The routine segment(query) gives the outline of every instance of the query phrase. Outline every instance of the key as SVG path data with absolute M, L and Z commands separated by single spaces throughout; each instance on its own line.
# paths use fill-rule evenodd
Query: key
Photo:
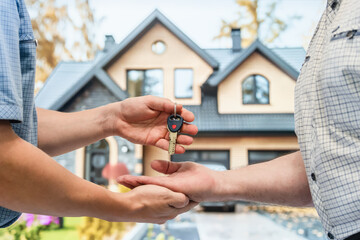
M 169 155 L 173 155 L 175 153 L 175 149 L 177 138 L 178 133 L 180 130 L 183 124 L 183 118 L 178 114 L 173 114 L 169 116 L 167 120 L 167 126 L 169 133 L 170 140 L 169 149 L 168 148 Z

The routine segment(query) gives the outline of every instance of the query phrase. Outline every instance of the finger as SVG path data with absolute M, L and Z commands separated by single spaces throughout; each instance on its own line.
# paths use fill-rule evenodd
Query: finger
M 187 145 L 191 145 L 193 142 L 193 137 L 185 135 L 178 135 L 177 142 L 178 144 Z
M 117 178 L 117 183 L 125 185 L 130 186 L 133 188 L 135 188 L 144 185 L 156 185 L 171 189 L 171 181 L 165 177 L 164 176 L 158 177 L 140 176 L 124 175 Z
M 128 182 L 123 181 L 120 183 L 119 181 L 118 183 L 130 189 L 135 189 L 133 188 L 137 187 L 130 184 L 126 183 Z
M 186 145 L 191 145 L 193 142 L 193 137 L 191 136 L 186 135 L 182 135 L 178 134 L 177 140 L 177 144 Z M 169 133 L 166 133 L 165 137 L 165 141 L 166 139 L 169 143 L 170 138 Z
M 184 151 L 186 151 L 184 147 L 178 144 L 176 144 L 175 151 L 176 154 L 182 154 L 186 152 Z
M 168 151 L 169 147 L 169 140 L 163 139 L 161 139 L 156 142 L 155 146 L 167 151 Z M 175 153 L 180 154 L 184 153 L 185 152 L 185 148 L 182 146 L 177 144 L 175 148 Z
M 157 97 L 153 96 L 148 96 L 146 100 L 147 102 L 148 107 L 154 110 L 159 111 L 163 111 L 169 113 L 174 113 L 174 102 L 166 98 Z M 177 113 L 181 113 L 183 109 L 182 105 L 181 104 L 177 104 L 176 107 Z
M 169 113 L 174 113 L 174 102 L 168 99 L 159 97 L 151 96 L 147 96 L 146 99 L 146 103 L 149 108 L 158 111 L 163 111 Z M 195 117 L 193 113 L 186 109 L 180 104 L 176 104 L 176 112 L 181 115 L 186 122 L 190 122 L 194 121 Z
M 190 201 L 188 205 L 182 208 L 175 209 L 177 215 L 184 213 L 190 210 L 198 205 L 199 203 L 191 201 Z
M 169 146 L 169 141 L 165 139 L 162 139 L 158 140 L 155 144 L 155 146 L 160 148 L 164 150 L 168 150 Z
M 171 174 L 177 172 L 183 164 L 183 163 L 172 162 L 163 160 L 155 160 L 151 162 L 151 167 L 156 171 L 165 174 Z
M 131 189 L 133 189 L 139 186 L 146 184 L 141 178 L 144 176 L 138 176 L 124 175 L 119 177 L 118 176 L 117 181 L 118 183 L 123 185 Z
M 194 114 L 190 111 L 184 108 L 182 108 L 182 111 L 180 113 L 184 120 L 184 121 L 189 122 L 193 122 L 195 118 Z
M 197 126 L 196 126 L 192 124 L 188 124 L 184 123 L 182 128 L 180 132 L 186 134 L 192 135 L 196 135 L 198 133 L 198 129 Z
M 189 198 L 184 195 L 185 194 L 170 191 L 170 192 L 172 195 L 172 199 L 168 205 L 178 209 L 186 207 L 188 204 L 189 206 Z

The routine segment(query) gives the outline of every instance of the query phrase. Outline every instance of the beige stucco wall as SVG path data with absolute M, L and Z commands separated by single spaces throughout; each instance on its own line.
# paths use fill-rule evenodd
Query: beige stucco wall
M 201 92 L 200 87 L 207 79 L 213 71 L 211 67 L 202 59 L 174 35 L 159 23 L 155 25 L 111 66 L 106 70 L 111 77 L 122 89 L 126 90 L 126 71 L 133 69 L 162 69 L 164 78 L 164 97 L 168 98 L 179 103 L 192 105 L 201 103 Z M 189 68 L 193 69 L 194 78 L 193 93 L 193 99 L 175 99 L 174 94 L 174 70 L 177 68 Z M 156 40 L 161 40 L 165 42 L 167 49 L 162 55 L 158 55 L 152 52 L 152 45 Z
M 230 154 L 230 168 L 234 169 L 248 165 L 248 150 L 294 150 L 299 149 L 297 138 L 293 136 L 265 137 L 260 137 L 228 137 L 206 138 L 195 138 L 193 143 L 191 146 L 187 146 L 186 149 L 191 150 L 229 150 Z M 158 159 L 166 160 L 170 160 L 169 156 L 166 151 L 153 147 L 146 146 L 144 149 L 144 174 L 152 176 L 158 175 L 150 166 L 151 161 Z
M 218 109 L 219 113 L 294 113 L 294 95 L 295 81 L 288 75 L 260 54 L 255 52 L 221 83 L 219 84 L 218 91 Z M 270 104 L 262 105 L 256 105 L 252 104 L 244 105 L 242 103 L 242 91 L 241 86 L 243 82 L 248 76 L 258 74 L 263 76 L 269 80 L 269 90 Z

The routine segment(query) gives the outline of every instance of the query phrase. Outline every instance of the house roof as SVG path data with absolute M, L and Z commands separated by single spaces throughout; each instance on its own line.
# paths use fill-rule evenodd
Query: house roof
M 242 50 L 238 56 L 231 62 L 227 64 L 225 68 L 221 71 L 214 72 L 214 73 L 204 84 L 205 86 L 216 87 L 240 65 L 252 54 L 257 51 L 276 65 L 282 70 L 295 80 L 296 80 L 300 72 L 294 67 L 298 64 L 291 58 L 287 58 L 287 61 L 261 43 L 259 40 L 255 40 L 248 48 Z M 288 56 L 288 52 L 279 50 L 277 51 L 284 56 Z M 299 54 L 297 50 L 293 51 Z
M 273 114 L 219 114 L 217 107 L 217 95 L 204 95 L 201 105 L 184 105 L 185 108 L 193 112 L 196 117 L 193 123 L 198 127 L 200 135 L 205 133 L 217 135 L 217 134 L 236 135 L 240 133 L 274 133 L 274 132 L 287 134 L 294 133 L 294 115 L 290 113 L 289 114 L 285 113 Z
M 153 26 L 157 23 L 161 24 L 165 27 L 177 37 L 212 67 L 217 70 L 219 63 L 203 49 L 201 48 L 195 43 L 167 18 L 158 10 L 156 9 L 130 33 L 127 37 L 110 52 L 102 61 L 103 67 L 110 65 L 114 61 L 121 55 L 139 39 Z
M 42 88 L 35 97 L 35 103 L 37 107 L 54 110 L 58 110 L 88 82 L 93 79 L 97 79 L 109 89 L 119 100 L 123 100 L 128 96 L 126 92 L 121 89 L 108 75 L 105 71 L 96 67 L 97 64 L 103 53 L 100 53 L 97 58 L 90 62 L 60 62 L 53 71 L 51 75 L 50 75 Z
M 287 62 L 292 67 L 299 72 L 300 72 L 301 68 L 306 56 L 306 52 L 303 47 L 288 47 L 286 48 L 271 48 L 272 51 Z
M 127 92 L 123 91 L 109 76 L 104 70 L 148 31 L 154 24 L 159 23 L 164 26 L 196 53 L 214 69 L 217 69 L 219 65 L 217 61 L 204 50 L 197 45 L 158 10 L 155 10 L 119 44 L 115 44 L 114 47 L 101 56 L 85 66 L 78 69 L 77 70 L 78 64 L 74 62 L 64 64 L 60 63 L 54 70 L 52 75 L 47 80 L 48 84 L 45 84 L 42 90 L 37 95 L 35 100 L 37 106 L 54 110 L 58 110 L 78 92 L 88 82 L 94 78 L 96 78 L 109 88 L 120 100 L 125 98 L 128 96 Z
M 93 61 L 87 62 L 62 62 L 55 68 L 43 87 L 36 96 L 35 100 L 38 107 L 55 110 L 59 110 L 92 79 L 97 79 L 104 85 L 120 100 L 122 100 L 128 97 L 128 93 L 120 88 L 109 76 L 106 72 L 106 69 L 150 29 L 154 24 L 158 23 L 162 24 L 192 49 L 214 69 L 213 73 L 204 84 L 204 86 L 216 87 L 233 71 L 254 52 L 258 52 L 271 61 L 291 77 L 295 80 L 298 75 L 303 61 L 305 57 L 305 52 L 303 48 L 278 48 L 270 49 L 257 40 L 247 48 L 240 51 L 235 52 L 231 49 L 201 49 L 162 14 L 156 10 L 148 17 L 119 44 L 115 44 L 110 48 L 98 52 L 97 56 Z M 217 134 L 226 132 L 228 134 L 242 132 L 279 132 L 288 133 L 294 131 L 294 119 L 293 114 L 219 114 L 218 111 L 216 94 L 206 94 L 206 88 L 202 98 L 202 104 L 195 106 L 184 106 L 195 113 L 196 118 L 195 123 L 199 128 L 199 133 L 212 133 Z
M 52 106 L 56 104 L 62 96 L 68 92 L 72 88 L 76 85 L 78 81 L 86 72 L 90 70 L 93 65 L 93 62 L 60 62 L 52 72 L 48 78 L 44 85 L 41 89 L 37 94 L 35 99 L 37 107 L 48 109 L 52 109 Z

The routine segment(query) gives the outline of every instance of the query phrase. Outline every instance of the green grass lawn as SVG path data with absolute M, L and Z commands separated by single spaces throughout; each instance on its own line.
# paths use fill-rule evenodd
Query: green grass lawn
M 77 240 L 79 239 L 77 227 L 81 224 L 82 218 L 64 218 L 64 227 L 63 229 L 59 229 L 42 231 L 41 234 L 41 239 L 44 240 Z

